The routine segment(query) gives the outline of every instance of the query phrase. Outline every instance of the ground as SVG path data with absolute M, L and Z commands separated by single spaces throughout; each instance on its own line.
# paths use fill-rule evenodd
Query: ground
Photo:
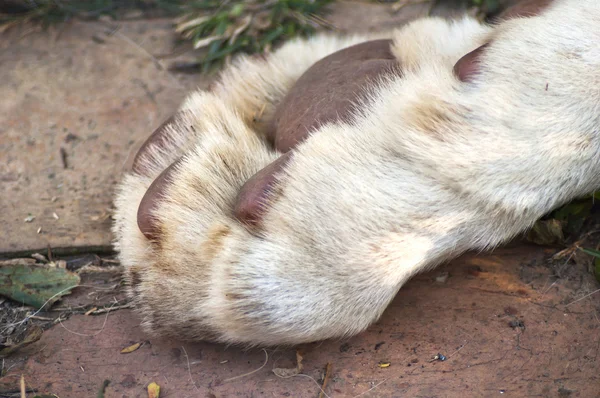
M 406 284 L 378 323 L 352 339 L 265 350 L 210 344 L 192 344 L 149 338 L 140 330 L 139 320 L 123 296 L 118 264 L 112 260 L 109 234 L 112 193 L 117 181 L 130 164 L 134 153 L 151 131 L 174 111 L 189 89 L 207 87 L 213 77 L 169 72 L 168 66 L 191 56 L 161 57 L 173 52 L 172 20 L 163 19 L 123 21 L 74 22 L 47 32 L 25 26 L 2 33 L 0 59 L 3 94 L 0 98 L 0 170 L 0 221 L 5 232 L 0 242 L 0 258 L 22 257 L 36 251 L 65 261 L 68 269 L 80 272 L 82 285 L 48 311 L 21 323 L 29 309 L 6 300 L 2 303 L 1 344 L 15 343 L 40 324 L 45 330 L 40 339 L 3 359 L 0 383 L 0 396 L 19 396 L 19 380 L 22 374 L 29 390 L 64 397 L 96 397 L 101 389 L 106 397 L 146 397 L 149 382 L 159 383 L 162 397 L 290 396 L 317 397 L 325 377 L 324 396 L 338 397 L 373 396 L 443 397 L 490 396 L 594 397 L 600 395 L 600 305 L 596 282 L 586 263 L 552 258 L 559 250 L 515 242 L 488 254 L 468 254 Z M 329 18 L 341 31 L 375 30 L 395 27 L 429 10 L 427 1 L 409 5 L 392 14 L 389 4 L 338 2 Z M 300 374 L 284 378 L 276 368 L 295 368 L 298 352 L 304 365 Z M 120 351 L 138 342 L 142 346 L 129 354 Z

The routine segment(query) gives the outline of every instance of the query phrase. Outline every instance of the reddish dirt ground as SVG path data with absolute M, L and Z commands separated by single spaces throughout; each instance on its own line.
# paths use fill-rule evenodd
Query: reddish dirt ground
M 329 341 L 297 347 L 303 358 L 303 374 L 282 380 L 273 373 L 273 368 L 294 368 L 296 348 L 250 349 L 213 344 L 192 344 L 148 338 L 140 329 L 138 317 L 130 310 L 120 310 L 107 315 L 93 316 L 77 315 L 45 332 L 40 340 L 6 361 L 4 367 L 10 369 L 2 379 L 3 389 L 15 388 L 22 373 L 29 387 L 61 397 L 93 397 L 108 379 L 104 397 L 147 397 L 146 386 L 153 381 L 162 386 L 162 397 L 292 396 L 297 397 L 317 397 L 327 363 L 331 364 L 331 374 L 324 392 L 330 397 L 434 397 L 483 396 L 594 397 L 600 395 L 600 306 L 597 295 L 590 295 L 598 285 L 586 268 L 574 264 L 557 279 L 546 259 L 555 251 L 524 245 L 514 245 L 487 255 L 466 255 L 432 272 L 418 276 L 403 287 L 380 321 L 358 336 L 342 341 Z M 142 347 L 130 354 L 120 354 L 121 349 L 142 341 Z M 439 353 L 446 357 L 446 361 L 432 360 Z M 253 372 L 234 381 L 226 379 Z
M 485 255 L 468 254 L 429 273 L 417 276 L 403 287 L 380 321 L 365 332 L 350 339 L 265 350 L 210 344 L 193 344 L 149 338 L 141 331 L 134 311 L 125 309 L 95 316 L 75 315 L 45 331 L 40 340 L 3 360 L 0 381 L 0 397 L 17 396 L 21 374 L 30 389 L 64 398 L 96 397 L 107 380 L 104 397 L 147 397 L 146 386 L 152 381 L 162 386 L 161 397 L 318 397 L 328 362 L 332 366 L 323 397 L 600 397 L 600 287 L 585 264 L 550 263 L 548 259 L 558 250 L 515 244 Z M 137 149 L 153 129 L 174 110 L 186 92 L 197 86 L 206 87 L 211 79 L 194 75 L 174 75 L 165 70 L 170 61 L 150 57 L 172 51 L 172 20 L 139 20 L 120 23 L 118 33 L 107 34 L 106 24 L 77 22 L 49 33 L 24 28 L 6 32 L 0 42 L 0 76 L 5 90 L 0 98 L 0 160 L 0 184 L 4 238 L 0 240 L 0 257 L 12 257 L 51 245 L 56 253 L 93 250 L 105 251 L 110 248 L 110 211 L 113 187 Z M 430 4 L 421 1 L 391 14 L 388 4 L 339 1 L 329 19 L 342 31 L 388 29 L 425 13 Z M 85 274 L 81 286 L 54 307 L 102 306 L 123 298 L 117 272 Z M 303 357 L 302 374 L 280 379 L 272 369 L 295 367 L 297 349 Z M 135 343 L 144 343 L 138 350 L 124 355 L 119 351 Z M 55 319 L 57 312 L 50 311 L 38 315 Z M 30 214 L 36 217 L 30 224 L 22 221 Z M 432 359 L 439 353 L 447 357 L 444 361 Z M 62 163 L 61 152 L 66 153 L 67 165 Z

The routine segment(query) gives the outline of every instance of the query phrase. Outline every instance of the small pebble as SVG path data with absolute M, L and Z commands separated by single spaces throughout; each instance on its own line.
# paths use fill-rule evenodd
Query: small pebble
M 446 283 L 447 279 L 448 281 L 449 273 L 447 272 L 443 272 L 435 278 L 435 281 L 439 283 Z

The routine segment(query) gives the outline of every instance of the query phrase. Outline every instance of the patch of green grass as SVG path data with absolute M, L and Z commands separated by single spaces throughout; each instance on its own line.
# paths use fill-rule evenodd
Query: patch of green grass
M 600 282 L 600 251 L 598 250 L 587 248 L 580 248 L 581 251 L 585 253 L 594 257 L 594 271 L 596 279 Z
M 326 7 L 335 0 L 162 0 L 10 0 L 13 6 L 0 6 L 0 31 L 18 23 L 30 21 L 47 26 L 66 21 L 72 18 L 91 19 L 107 16 L 118 19 L 128 11 L 161 12 L 179 17 L 175 30 L 183 40 L 191 40 L 195 49 L 204 49 L 199 64 L 204 72 L 220 65 L 231 56 L 239 52 L 252 53 L 267 51 L 279 42 L 299 35 L 304 36 L 309 35 L 319 28 L 330 26 L 323 17 Z
M 206 52 L 201 62 L 204 71 L 221 63 L 235 53 L 241 52 L 248 53 L 258 53 L 269 50 L 272 46 L 283 40 L 298 36 L 305 36 L 310 34 L 320 27 L 328 26 L 327 21 L 321 17 L 326 9 L 324 8 L 334 0 L 251 0 L 247 1 L 232 1 L 223 3 L 219 1 L 207 1 L 189 2 L 185 16 L 177 24 L 176 31 L 185 39 L 191 40 L 195 49 L 205 48 Z
M 176 13 L 186 1 L 180 0 L 34 0 L 8 0 L 6 4 L 0 4 L 0 25 L 4 25 L 30 21 L 46 26 L 66 21 L 72 18 L 89 19 L 94 19 L 104 16 L 110 16 L 117 19 L 124 11 L 137 10 L 145 11 L 158 8 L 166 13 Z

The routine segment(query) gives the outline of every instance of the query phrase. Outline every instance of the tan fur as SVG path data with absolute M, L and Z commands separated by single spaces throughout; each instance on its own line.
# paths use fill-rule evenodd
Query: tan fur
M 214 91 L 192 93 L 182 107 L 186 119 L 171 130 L 172 144 L 167 150 L 154 149 L 146 160 L 151 173 L 126 175 L 118 190 L 114 231 L 121 261 L 130 272 L 131 291 L 149 333 L 187 339 L 263 345 L 292 344 L 357 334 L 376 321 L 403 284 L 415 273 L 429 269 L 468 250 L 490 249 L 530 227 L 542 215 L 571 199 L 600 188 L 600 2 L 593 0 L 558 0 L 539 17 L 511 20 L 496 26 L 483 26 L 468 18 L 453 23 L 437 19 L 418 20 L 393 33 L 393 52 L 406 66 L 404 77 L 388 77 L 372 88 L 370 103 L 358 111 L 353 124 L 327 124 L 300 145 L 282 177 L 278 196 L 264 216 L 260 230 L 251 232 L 232 217 L 237 191 L 248 178 L 279 156 L 264 143 L 260 124 L 253 120 L 260 112 L 267 121 L 277 103 L 306 68 L 329 53 L 372 37 L 337 38 L 325 36 L 289 43 L 263 61 L 244 57 L 226 71 Z M 158 242 L 149 242 L 137 228 L 136 213 L 140 201 L 154 177 L 179 156 L 183 157 L 155 213 L 163 232 Z M 494 38 L 481 57 L 481 73 L 470 83 L 460 82 L 451 70 L 458 59 L 490 39 Z

